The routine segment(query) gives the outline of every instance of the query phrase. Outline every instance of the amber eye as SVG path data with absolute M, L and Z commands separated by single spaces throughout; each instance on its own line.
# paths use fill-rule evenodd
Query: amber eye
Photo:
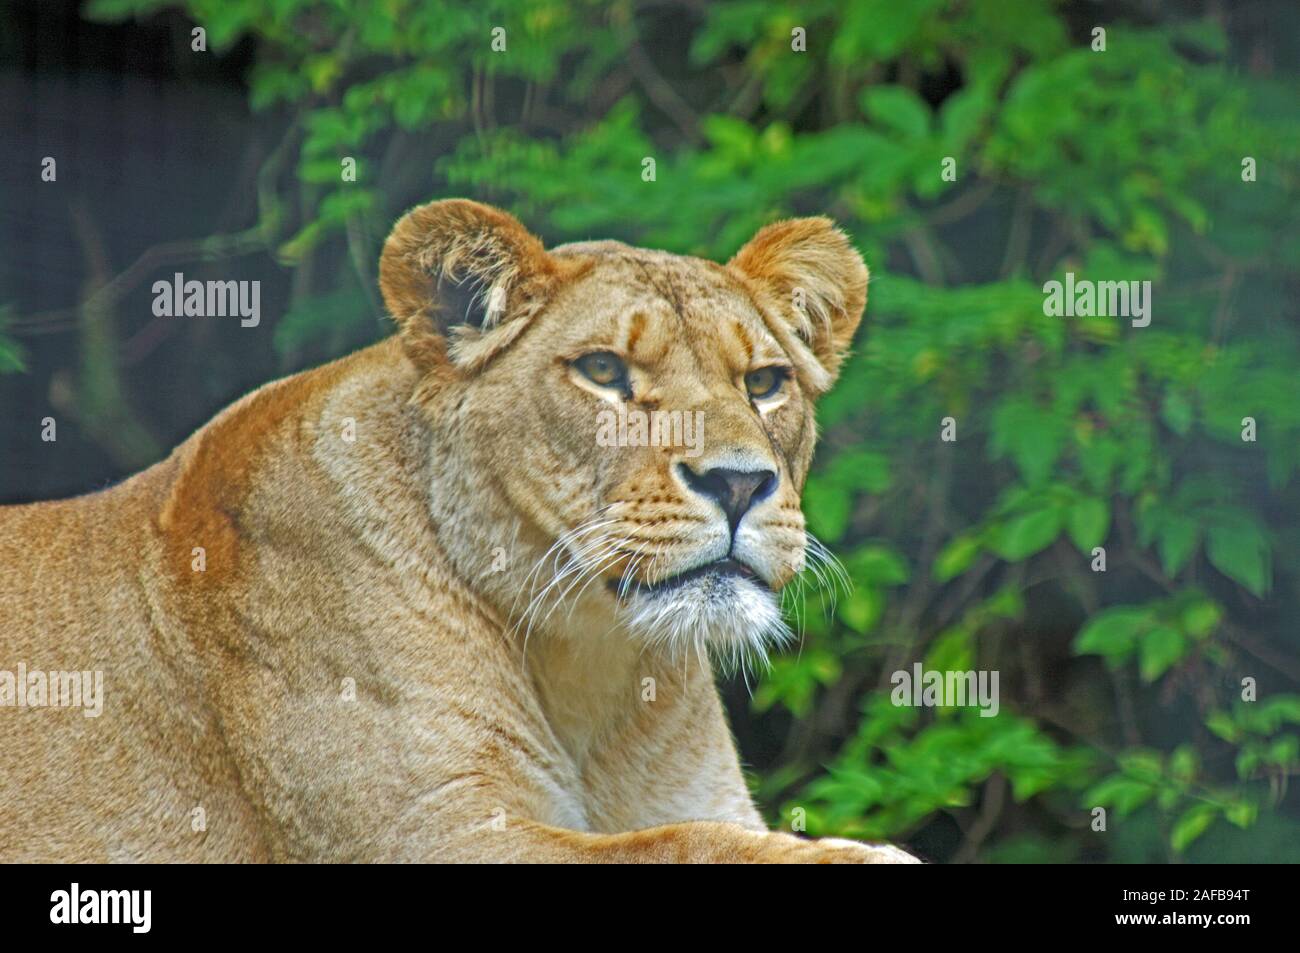
M 750 397 L 755 400 L 765 399 L 774 396 L 780 389 L 788 374 L 787 368 L 777 366 L 769 366 L 749 372 L 745 377 L 745 384 Z
M 611 352 L 592 352 L 581 357 L 574 361 L 574 366 L 588 379 L 599 386 L 619 389 L 625 391 L 629 388 L 626 364 Z

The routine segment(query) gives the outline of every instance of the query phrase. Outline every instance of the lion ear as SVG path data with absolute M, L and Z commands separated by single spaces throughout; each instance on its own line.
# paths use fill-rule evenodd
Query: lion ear
M 398 324 L 407 355 L 425 369 L 448 360 L 465 369 L 478 368 L 514 339 L 552 296 L 560 269 L 539 240 L 507 212 L 466 199 L 436 201 L 411 210 L 398 221 L 384 244 L 378 278 L 385 304 Z
M 828 218 L 816 217 L 781 221 L 762 228 L 730 261 L 727 266 L 745 276 L 772 312 L 791 330 L 805 355 L 809 350 L 817 365 L 809 370 L 809 381 L 819 392 L 831 386 L 864 311 L 867 295 L 868 271 L 862 258 L 845 235 Z

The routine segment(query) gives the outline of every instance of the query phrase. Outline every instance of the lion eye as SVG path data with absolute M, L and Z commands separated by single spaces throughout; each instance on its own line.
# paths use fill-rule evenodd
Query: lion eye
M 588 379 L 599 386 L 627 390 L 627 367 L 616 355 L 609 352 L 594 352 L 582 356 L 574 362 L 574 366 Z
M 785 368 L 777 366 L 772 366 L 757 369 L 745 375 L 745 385 L 751 399 L 759 400 L 771 397 L 779 391 L 786 378 L 788 373 Z

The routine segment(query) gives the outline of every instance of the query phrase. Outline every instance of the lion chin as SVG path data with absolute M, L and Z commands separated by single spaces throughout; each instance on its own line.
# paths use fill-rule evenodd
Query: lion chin
M 779 596 L 754 575 L 714 563 L 704 569 L 685 573 L 656 586 L 631 586 L 621 599 L 627 628 L 635 637 L 677 659 L 692 655 L 703 658 L 705 654 L 729 670 L 766 666 L 769 650 L 778 648 L 794 638 L 782 615 Z

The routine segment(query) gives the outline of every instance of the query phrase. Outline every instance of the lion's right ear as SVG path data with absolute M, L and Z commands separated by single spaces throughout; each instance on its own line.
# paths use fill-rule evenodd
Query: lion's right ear
M 546 252 L 540 240 L 525 229 L 515 218 L 501 210 L 468 200 L 454 199 L 433 202 L 411 210 L 398 221 L 384 244 L 379 271 L 380 286 L 386 306 L 398 324 L 406 353 L 424 371 L 449 361 L 462 369 L 475 370 L 515 339 L 550 298 L 560 278 L 561 265 Z

